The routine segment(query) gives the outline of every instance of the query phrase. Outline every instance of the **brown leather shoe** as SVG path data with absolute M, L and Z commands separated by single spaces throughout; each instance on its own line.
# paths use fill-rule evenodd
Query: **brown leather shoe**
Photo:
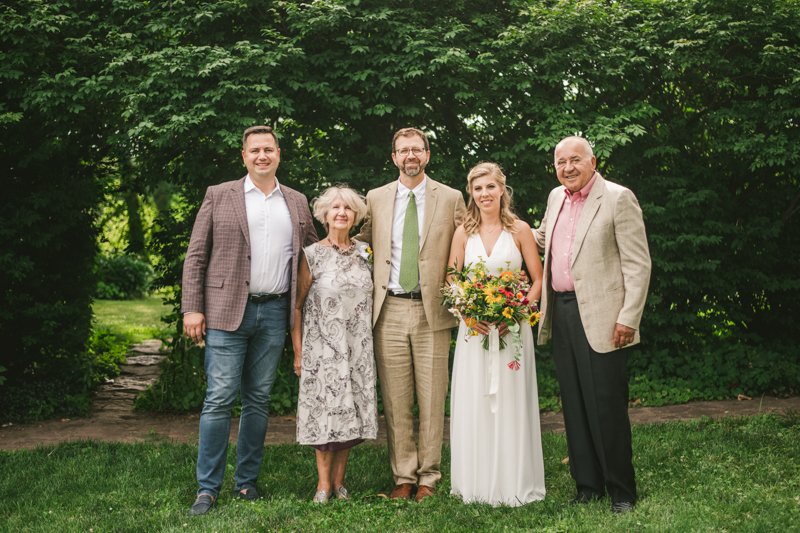
M 418 488 L 416 496 L 416 501 L 417 503 L 421 502 L 424 498 L 434 495 L 434 489 L 428 486 L 420 485 Z
M 413 484 L 405 483 L 396 486 L 394 490 L 389 494 L 389 499 L 396 499 L 400 498 L 408 500 L 412 499 Z

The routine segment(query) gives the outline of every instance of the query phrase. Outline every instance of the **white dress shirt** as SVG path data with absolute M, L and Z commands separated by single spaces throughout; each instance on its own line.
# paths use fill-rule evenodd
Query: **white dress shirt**
M 250 294 L 280 294 L 289 290 L 291 272 L 293 227 L 289 210 L 277 179 L 275 188 L 269 195 L 265 195 L 252 181 L 248 173 L 244 185 L 244 190 L 251 249 L 251 270 L 249 290 Z
M 405 292 L 400 285 L 399 281 L 404 225 L 410 190 L 399 181 L 395 199 L 392 232 L 391 264 L 389 281 L 387 287 L 391 291 L 401 293 Z M 424 218 L 426 185 L 427 175 L 413 190 L 417 208 L 419 240 L 421 244 Z M 411 292 L 418 292 L 420 289 L 419 285 Z

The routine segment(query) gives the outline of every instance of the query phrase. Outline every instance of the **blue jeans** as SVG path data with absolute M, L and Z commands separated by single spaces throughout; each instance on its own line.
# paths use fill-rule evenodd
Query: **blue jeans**
M 267 428 L 270 393 L 276 370 L 282 354 L 286 337 L 289 300 L 288 294 L 279 299 L 261 304 L 247 303 L 242 323 L 236 331 L 230 332 L 208 328 L 206 336 L 205 367 L 208 386 L 199 427 L 199 449 L 196 474 L 199 485 L 198 495 L 205 493 L 217 498 L 223 482 L 233 407 L 241 389 L 242 405 L 237 450 L 237 465 L 235 473 L 235 490 L 255 489 L 262 461 L 265 437 Z

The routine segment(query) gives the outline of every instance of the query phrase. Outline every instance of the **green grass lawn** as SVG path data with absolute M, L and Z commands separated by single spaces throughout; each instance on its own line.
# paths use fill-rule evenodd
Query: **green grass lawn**
M 108 329 L 121 339 L 134 343 L 161 337 L 161 332 L 165 330 L 166 324 L 159 319 L 171 312 L 171 307 L 164 305 L 161 296 L 148 296 L 139 300 L 95 300 L 93 307 L 96 329 Z
M 312 449 L 295 445 L 267 446 L 258 487 L 264 499 L 254 503 L 239 502 L 231 498 L 235 448 L 231 446 L 222 497 L 215 509 L 203 517 L 189 517 L 187 511 L 194 499 L 196 446 L 154 442 L 135 444 L 80 442 L 0 454 L 0 530 L 19 532 L 216 531 L 380 531 L 533 531 L 542 532 L 653 531 L 693 532 L 720 531 L 787 532 L 800 530 L 800 417 L 792 412 L 787 419 L 771 416 L 638 426 L 634 428 L 634 451 L 640 501 L 633 513 L 620 517 L 610 514 L 608 500 L 571 508 L 565 506 L 575 493 L 568 466 L 560 461 L 567 455 L 565 437 L 548 433 L 543 437 L 547 492 L 547 499 L 518 508 L 495 508 L 479 504 L 465 505 L 449 494 L 449 447 L 444 447 L 443 478 L 437 495 L 421 504 L 388 501 L 376 495 L 390 491 L 392 482 L 386 446 L 362 445 L 354 449 L 346 480 L 354 501 L 320 505 L 311 503 L 316 481 L 314 455 Z

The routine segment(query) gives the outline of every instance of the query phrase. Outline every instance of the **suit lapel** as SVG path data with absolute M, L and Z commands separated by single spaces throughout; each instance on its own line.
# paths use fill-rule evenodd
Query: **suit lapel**
M 246 211 L 246 206 L 244 194 L 244 185 L 246 177 L 233 183 L 230 192 L 234 211 L 238 220 L 248 246 L 250 246 L 249 226 Z
M 546 222 L 545 249 L 545 253 L 549 258 L 553 232 L 565 199 L 565 195 L 563 187 L 561 189 L 561 194 L 557 194 L 553 203 L 548 210 L 548 219 Z
M 599 175 L 592 187 L 581 214 L 578 227 L 576 231 L 571 262 L 570 266 L 574 265 L 576 258 L 578 255 L 590 225 L 600 207 L 605 188 L 604 181 Z
M 393 224 L 394 206 L 397 189 L 398 180 L 394 180 L 385 190 L 385 194 L 381 196 L 377 211 L 380 215 L 374 218 L 377 230 L 377 224 L 381 223 L 381 228 L 380 232 L 374 230 L 376 236 L 385 241 L 386 249 L 391 257 L 391 244 Z
M 420 251 L 423 248 L 429 231 L 435 217 L 436 207 L 438 199 L 438 183 L 426 177 L 428 181 L 426 188 L 425 210 L 422 234 L 420 242 Z
M 294 191 L 287 187 L 281 186 L 281 191 L 286 202 L 289 212 L 293 230 L 293 238 L 292 242 L 293 254 L 297 254 L 301 245 L 302 236 L 299 234 L 300 230 L 300 223 L 299 208 L 297 204 L 298 198 L 294 195 Z

